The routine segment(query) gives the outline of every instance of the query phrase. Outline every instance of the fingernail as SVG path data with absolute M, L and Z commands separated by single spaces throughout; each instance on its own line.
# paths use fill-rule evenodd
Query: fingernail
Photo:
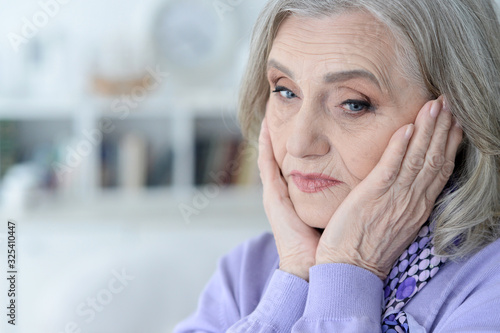
M 440 101 L 439 99 L 435 101 L 434 101 L 431 107 L 430 115 L 434 118 L 438 118 L 436 117 L 438 116 L 442 106 Z
M 414 125 L 413 124 L 409 124 L 411 125 L 408 125 L 408 127 L 406 131 L 405 136 L 406 139 L 410 139 L 413 133 L 414 129 Z

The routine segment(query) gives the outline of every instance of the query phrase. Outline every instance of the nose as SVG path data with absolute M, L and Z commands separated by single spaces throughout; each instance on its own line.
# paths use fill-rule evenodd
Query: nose
M 299 158 L 317 157 L 325 155 L 330 151 L 330 143 L 328 137 L 324 131 L 324 121 L 321 120 L 322 116 L 320 112 L 316 112 L 319 108 L 312 103 L 308 103 L 308 106 L 304 103 L 299 111 L 295 116 L 293 120 L 293 127 L 292 132 L 287 141 L 286 146 L 288 153 L 294 157 Z

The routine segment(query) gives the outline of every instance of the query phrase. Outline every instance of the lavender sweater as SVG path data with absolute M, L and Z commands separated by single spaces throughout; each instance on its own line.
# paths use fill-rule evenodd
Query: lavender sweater
M 348 264 L 325 264 L 314 266 L 310 269 L 310 283 L 278 269 L 279 259 L 272 234 L 267 233 L 243 243 L 220 260 L 217 270 L 201 295 L 197 311 L 174 329 L 174 333 L 200 332 L 344 332 L 381 332 L 381 317 L 383 297 L 383 282 L 374 274 L 364 269 Z M 408 315 L 410 333 L 431 332 L 500 332 L 500 238 L 468 259 L 460 262 L 448 261 L 423 289 L 417 293 L 403 309 Z

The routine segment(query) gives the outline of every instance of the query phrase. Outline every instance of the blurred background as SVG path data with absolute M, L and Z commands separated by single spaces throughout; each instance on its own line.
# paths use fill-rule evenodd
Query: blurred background
M 17 323 L 15 332 L 137 332 L 170 332 L 176 323 L 195 311 L 198 297 L 216 267 L 217 259 L 243 241 L 269 230 L 263 207 L 257 164 L 257 147 L 242 138 L 237 121 L 237 99 L 239 83 L 246 64 L 252 27 L 266 0 L 21 0 L 13 1 L 0 0 L 0 251 L 2 276 L 7 270 L 7 220 L 17 222 Z M 7 304 L 7 280 L 0 280 L 0 304 Z M 7 327 L 2 319 L 0 332 Z

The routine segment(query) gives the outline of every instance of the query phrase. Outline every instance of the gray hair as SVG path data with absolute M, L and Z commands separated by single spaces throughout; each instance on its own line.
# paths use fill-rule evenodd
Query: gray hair
M 280 24 L 290 15 L 306 17 L 321 17 L 359 10 L 370 13 L 387 27 L 397 45 L 398 61 L 409 79 L 427 92 L 428 96 L 435 98 L 442 94 L 446 96 L 453 114 L 464 129 L 464 139 L 457 157 L 455 169 L 449 183 L 436 202 L 433 213 L 436 223 L 433 240 L 436 254 L 453 259 L 463 258 L 476 252 L 500 237 L 500 26 L 498 20 L 498 9 L 494 0 L 270 0 L 261 13 L 254 28 L 248 65 L 241 85 L 239 100 L 239 120 L 244 136 L 251 140 L 256 140 L 265 111 L 265 107 L 270 94 L 270 88 L 266 76 L 266 63 Z

